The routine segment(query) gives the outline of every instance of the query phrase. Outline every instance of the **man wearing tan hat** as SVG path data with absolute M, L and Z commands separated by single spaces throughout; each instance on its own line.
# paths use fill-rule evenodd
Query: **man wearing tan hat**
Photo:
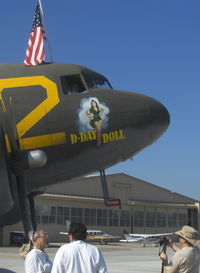
M 200 249 L 194 244 L 198 243 L 199 235 L 198 231 L 197 231 L 193 228 L 189 226 L 183 226 L 183 228 L 179 231 L 175 232 L 179 237 L 180 243 L 182 247 L 183 248 L 180 248 L 176 245 L 169 241 L 168 244 L 176 253 L 174 255 L 172 260 L 172 264 L 168 263 L 168 258 L 167 254 L 163 253 L 160 254 L 160 258 L 163 260 L 164 264 L 164 273 L 199 273 L 200 259 Z

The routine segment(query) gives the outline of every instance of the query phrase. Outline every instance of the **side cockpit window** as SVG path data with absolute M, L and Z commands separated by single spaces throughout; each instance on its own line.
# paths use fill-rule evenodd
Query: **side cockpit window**
M 61 83 L 64 95 L 65 94 L 76 94 L 81 93 L 87 90 L 81 78 L 80 74 L 76 74 L 74 75 L 62 76 L 60 77 L 61 81 Z

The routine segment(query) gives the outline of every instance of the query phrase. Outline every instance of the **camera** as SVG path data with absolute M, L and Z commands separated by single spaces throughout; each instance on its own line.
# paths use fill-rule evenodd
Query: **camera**
M 165 245 L 167 245 L 169 241 L 170 240 L 166 237 L 164 235 L 162 238 L 161 236 L 158 242 L 160 246 Z

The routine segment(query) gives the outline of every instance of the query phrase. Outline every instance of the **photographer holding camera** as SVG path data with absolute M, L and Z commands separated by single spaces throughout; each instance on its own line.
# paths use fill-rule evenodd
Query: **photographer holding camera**
M 182 247 L 183 248 L 180 248 L 169 240 L 167 242 L 167 246 L 171 247 L 174 252 L 175 250 L 175 253 L 172 259 L 172 263 L 169 263 L 167 254 L 163 252 L 160 255 L 160 257 L 163 261 L 164 269 L 164 273 L 199 273 L 200 259 L 200 249 L 196 246 L 195 245 L 198 241 L 199 237 L 199 233 L 193 228 L 189 226 L 183 226 L 183 228 L 179 231 L 175 232 L 179 237 L 180 243 Z

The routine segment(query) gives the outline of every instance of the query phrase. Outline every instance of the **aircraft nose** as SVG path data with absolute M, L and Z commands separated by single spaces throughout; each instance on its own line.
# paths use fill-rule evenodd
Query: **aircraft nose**
M 167 129 L 169 125 L 170 121 L 170 117 L 168 112 L 164 105 L 152 98 L 145 95 L 140 94 L 132 92 L 119 91 L 115 93 L 115 100 L 112 101 L 113 118 L 111 124 L 113 124 L 113 128 L 117 128 L 123 131 L 124 137 L 124 141 L 118 143 L 120 155 L 124 160 L 130 157 L 138 152 L 147 146 L 151 144 L 161 136 Z
M 170 116 L 168 111 L 165 106 L 156 100 L 151 98 L 149 98 L 148 101 L 150 116 L 152 131 L 151 129 L 153 139 L 157 138 L 165 132 L 168 127 L 170 123 Z
M 126 128 L 131 131 L 134 135 L 138 134 L 143 138 L 147 137 L 148 141 L 152 142 L 159 137 L 165 132 L 169 125 L 170 121 L 170 117 L 168 112 L 164 105 L 158 101 L 148 96 L 132 92 L 119 92 L 119 97 L 115 100 L 118 104 L 115 108 L 120 110 L 120 114 L 116 120 L 119 125 L 120 123 L 122 128 Z

